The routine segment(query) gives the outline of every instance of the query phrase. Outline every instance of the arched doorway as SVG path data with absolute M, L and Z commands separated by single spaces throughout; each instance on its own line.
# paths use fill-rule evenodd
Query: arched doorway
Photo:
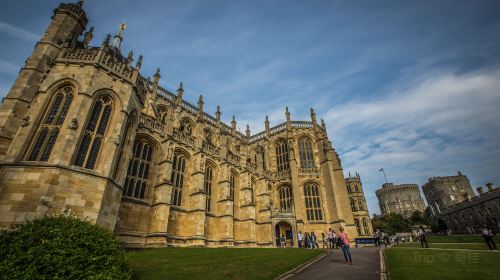
M 280 239 L 282 235 L 285 237 L 286 241 L 285 240 L 286 247 L 292 247 L 294 246 L 293 233 L 292 227 L 288 222 L 282 221 L 278 223 L 277 223 L 275 227 L 276 242 L 276 246 L 279 247 L 281 246 L 281 241 Z

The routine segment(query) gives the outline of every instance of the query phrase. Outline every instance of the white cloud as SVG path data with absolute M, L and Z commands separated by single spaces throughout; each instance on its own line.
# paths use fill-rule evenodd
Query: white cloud
M 452 175 L 459 169 L 469 176 L 473 185 L 483 184 L 487 181 L 500 181 L 500 115 L 500 71 L 493 70 L 459 75 L 451 72 L 428 78 L 418 86 L 407 88 L 405 83 L 384 98 L 368 102 L 352 102 L 330 109 L 326 115 L 327 126 L 330 126 L 329 134 L 340 152 L 345 171 L 357 171 L 361 173 L 367 195 L 372 198 L 369 203 L 371 212 L 379 212 L 376 199 L 373 193 L 383 182 L 383 177 L 377 170 L 382 167 L 386 170 L 389 180 L 395 183 L 416 183 L 422 186 L 428 177 Z
M 10 35 L 30 42 L 38 40 L 40 36 L 28 30 L 23 29 L 15 26 L 6 22 L 0 22 L 0 32 L 2 32 Z
M 19 66 L 12 63 L 6 61 L 0 60 L 0 73 L 2 73 L 10 75 L 17 76 L 19 72 L 20 68 Z

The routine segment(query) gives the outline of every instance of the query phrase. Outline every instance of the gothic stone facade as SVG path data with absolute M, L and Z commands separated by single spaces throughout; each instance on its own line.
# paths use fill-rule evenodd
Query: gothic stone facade
M 354 177 L 349 174 L 349 177 L 345 179 L 346 186 L 353 215 L 354 221 L 358 235 L 363 236 L 368 236 L 372 235 L 373 231 L 365 197 L 360 176 L 357 172 Z
M 395 185 L 392 183 L 384 183 L 382 188 L 377 190 L 376 193 L 381 211 L 382 215 L 393 213 L 399 214 L 407 218 L 411 216 L 414 211 L 419 211 L 423 213 L 425 209 L 424 203 L 419 191 L 419 186 L 416 184 L 407 184 Z
M 425 185 L 422 188 L 431 212 L 432 216 L 436 217 L 441 214 L 442 210 L 452 206 L 463 201 L 467 201 L 475 195 L 472 187 L 467 177 L 460 172 L 458 174 L 453 176 L 446 176 L 429 178 Z
M 482 187 L 478 187 L 479 195 L 460 202 L 448 208 L 443 209 L 439 217 L 443 219 L 452 233 L 457 234 L 479 234 L 484 227 L 486 225 L 492 228 L 497 234 L 500 230 L 500 188 L 494 186 L 490 183 L 487 186 L 487 192 L 483 191 Z
M 298 231 L 323 232 L 330 228 L 344 227 L 353 240 L 357 236 L 340 160 L 327 136 L 324 122 L 319 126 L 312 108 L 310 121 L 292 121 L 290 114 L 286 109 L 286 122 L 271 128 L 266 116 L 265 131 L 252 135 L 248 129 L 245 134 L 238 132 L 234 118 L 229 126 L 221 122 L 219 108 L 214 117 L 203 111 L 203 101 L 201 95 L 196 107 L 183 100 L 182 84 L 175 94 L 159 86 L 160 72 L 155 73 L 152 81 L 141 76 L 142 55 L 132 66 L 133 53 L 123 56 L 120 49 L 124 27 L 112 38 L 108 35 L 100 46 L 90 46 L 93 28 L 83 34 L 88 20 L 80 2 L 76 4 L 61 4 L 54 12 L 50 25 L 30 56 L 0 108 L 0 226 L 5 227 L 52 212 L 60 212 L 66 209 L 112 231 L 130 247 L 185 246 L 275 246 L 277 235 L 285 235 L 292 244 Z

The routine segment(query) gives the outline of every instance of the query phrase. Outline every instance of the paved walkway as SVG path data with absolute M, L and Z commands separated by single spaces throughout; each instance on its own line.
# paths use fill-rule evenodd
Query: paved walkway
M 319 279 L 331 279 L 340 280 L 344 279 L 355 280 L 368 280 L 375 279 L 380 280 L 380 257 L 378 248 L 370 247 L 363 248 L 351 248 L 351 252 L 354 265 L 350 265 L 346 264 L 341 249 L 334 249 L 332 254 L 326 256 L 303 270 L 299 273 L 288 278 L 293 280 L 304 279 Z

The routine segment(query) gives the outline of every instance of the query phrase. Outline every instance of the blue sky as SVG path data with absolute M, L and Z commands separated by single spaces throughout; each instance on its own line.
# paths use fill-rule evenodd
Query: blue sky
M 309 119 L 309 107 L 313 107 L 326 122 L 330 138 L 341 157 L 345 173 L 357 171 L 361 174 L 371 214 L 380 212 L 374 192 L 385 181 L 378 168 L 384 167 L 389 181 L 396 183 L 416 183 L 422 186 L 430 176 L 453 175 L 460 170 L 469 177 L 474 188 L 490 181 L 500 186 L 500 2 L 495 0 L 449 1 L 203 1 L 162 1 L 86 0 L 84 6 L 90 21 L 89 26 L 95 26 L 94 44 L 99 45 L 106 33 L 115 33 L 123 20 L 128 24 L 123 45 L 124 53 L 133 48 L 136 55 L 144 54 L 142 73 L 151 77 L 157 67 L 161 67 L 161 85 L 174 90 L 180 80 L 184 82 L 186 99 L 195 103 L 198 95 L 204 94 L 206 111 L 213 113 L 219 103 L 226 123 L 234 113 L 242 132 L 248 122 L 253 132 L 262 131 L 265 114 L 270 116 L 271 126 L 284 121 L 284 107 L 289 106 L 293 120 Z M 48 25 L 53 10 L 60 1 L 23 0 L 2 3 L 0 15 L 0 97 L 4 97 L 38 38 Z

